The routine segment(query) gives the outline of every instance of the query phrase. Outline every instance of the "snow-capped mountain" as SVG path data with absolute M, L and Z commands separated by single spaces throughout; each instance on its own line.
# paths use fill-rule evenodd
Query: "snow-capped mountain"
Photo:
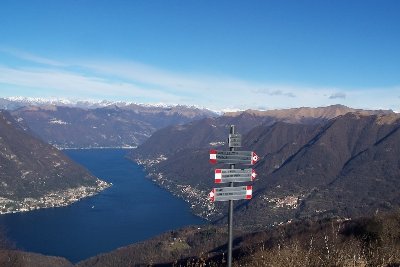
M 0 99 L 0 105 L 3 104 L 3 109 L 8 109 L 17 121 L 25 128 L 29 128 L 44 141 L 61 148 L 82 148 L 105 147 L 134 147 L 146 140 L 152 133 L 159 129 L 170 125 L 186 123 L 190 121 L 208 117 L 213 117 L 217 115 L 209 110 L 179 105 L 172 106 L 162 105 L 147 105 L 123 102 L 99 101 L 75 101 L 55 99 L 29 98 L 17 98 Z
M 184 107 L 192 109 L 197 109 L 206 111 L 208 109 L 204 108 L 195 106 L 189 106 L 176 104 L 154 103 L 150 104 L 144 103 L 138 103 L 131 101 L 120 101 L 98 100 L 67 99 L 63 98 L 49 98 L 27 97 L 16 96 L 14 97 L 8 97 L 0 98 L 0 109 L 11 110 L 11 111 L 22 107 L 31 106 L 36 106 L 40 107 L 47 106 L 74 107 L 86 109 L 90 109 L 101 108 L 111 106 L 116 106 L 120 108 L 129 107 L 136 106 L 134 107 L 151 108 L 165 108 Z M 212 113 L 214 112 L 208 111 Z

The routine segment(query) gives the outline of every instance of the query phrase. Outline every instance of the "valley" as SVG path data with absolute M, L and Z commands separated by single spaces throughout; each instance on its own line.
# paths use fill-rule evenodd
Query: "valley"
M 192 213 L 208 221 L 210 225 L 171 231 L 147 241 L 132 245 L 80 262 L 77 266 L 92 266 L 108 264 L 127 264 L 127 257 L 134 257 L 136 264 L 160 263 L 171 265 L 175 262 L 202 261 L 219 265 L 224 261 L 225 225 L 227 220 L 226 203 L 212 203 L 207 195 L 214 186 L 214 166 L 209 164 L 209 149 L 227 150 L 228 125 L 236 125 L 237 132 L 243 135 L 241 150 L 255 151 L 261 159 L 254 167 L 258 175 L 253 184 L 253 198 L 248 201 L 235 201 L 234 211 L 236 235 L 240 236 L 235 244 L 236 261 L 241 261 L 250 255 L 264 255 L 262 251 L 255 249 L 256 244 L 270 244 L 270 249 L 275 249 L 277 230 L 296 232 L 297 238 L 303 238 L 299 228 L 306 227 L 306 235 L 326 231 L 329 223 L 346 228 L 346 221 L 358 223 L 360 217 L 370 218 L 377 214 L 390 214 L 400 208 L 397 193 L 400 189 L 400 115 L 391 111 L 379 110 L 358 110 L 339 105 L 317 108 L 300 108 L 283 110 L 230 112 L 221 115 L 191 107 L 148 107 L 132 104 L 109 105 L 104 107 L 92 106 L 51 105 L 44 103 L 26 107 L 15 104 L 16 110 L 2 111 L 1 150 L 2 185 L 1 200 L 2 213 L 19 212 L 51 207 L 67 206 L 85 197 L 92 196 L 110 187 L 111 183 L 100 180 L 73 162 L 55 147 L 66 149 L 76 148 L 85 149 L 110 147 L 128 148 L 126 158 L 145 168 L 147 176 L 153 183 L 187 202 Z M 165 251 L 164 256 L 148 254 L 156 248 Z M 11 179 L 17 175 L 21 180 Z

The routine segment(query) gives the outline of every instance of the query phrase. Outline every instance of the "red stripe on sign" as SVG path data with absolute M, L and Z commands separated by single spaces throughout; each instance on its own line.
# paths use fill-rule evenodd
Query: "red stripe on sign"
M 252 176 L 251 174 L 252 181 L 254 181 L 257 175 L 257 174 L 253 168 L 252 170 Z
M 251 164 L 255 164 L 259 159 L 258 155 L 254 152 L 252 152 Z
M 251 199 L 252 197 L 252 186 L 246 186 L 247 191 L 246 194 L 246 199 Z
M 221 169 L 216 169 L 215 172 L 215 178 L 214 176 L 215 180 L 215 183 L 221 183 L 222 176 L 222 172 Z
M 253 195 L 253 186 L 249 185 L 247 186 L 246 187 L 246 191 L 247 189 L 246 195 L 246 199 L 251 199 Z
M 210 158 L 209 160 L 211 164 L 216 164 L 217 162 L 216 157 L 217 151 L 215 150 L 210 150 Z
M 214 189 L 209 193 L 209 197 L 212 202 L 214 202 L 215 196 L 215 189 Z

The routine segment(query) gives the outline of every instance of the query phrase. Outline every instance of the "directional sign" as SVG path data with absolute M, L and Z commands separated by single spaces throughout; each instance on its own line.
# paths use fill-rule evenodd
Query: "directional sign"
M 229 147 L 241 147 L 241 134 L 229 134 L 229 140 L 228 138 Z
M 238 182 L 244 182 L 253 181 L 257 175 L 254 169 L 215 169 L 215 183 L 219 183 Z
M 249 151 L 222 151 L 210 150 L 210 163 L 214 164 L 219 163 L 235 164 L 238 163 L 254 165 L 259 159 L 255 152 Z
M 247 199 L 251 199 L 252 197 L 252 186 L 241 186 L 239 187 L 230 187 L 214 188 L 209 194 L 211 201 L 225 201 L 234 200 Z

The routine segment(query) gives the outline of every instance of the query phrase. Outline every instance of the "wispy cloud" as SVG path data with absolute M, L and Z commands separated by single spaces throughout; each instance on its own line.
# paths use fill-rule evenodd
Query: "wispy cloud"
M 346 98 L 346 94 L 341 92 L 337 92 L 339 93 L 335 93 L 329 96 L 329 99 L 344 99 Z
M 360 108 L 392 108 L 400 105 L 392 101 L 398 97 L 399 87 L 369 89 L 367 95 L 364 89 L 351 89 L 289 85 L 250 81 L 227 76 L 223 77 L 210 75 L 187 73 L 179 73 L 136 62 L 101 60 L 64 62 L 35 55 L 21 51 L 0 48 L 0 58 L 2 53 L 24 60 L 24 64 L 3 63 L 0 67 L 0 88 L 12 88 L 15 95 L 29 96 L 33 95 L 54 96 L 78 96 L 101 99 L 136 101 L 138 102 L 198 105 L 216 110 L 231 109 L 244 109 L 261 107 L 265 109 L 297 107 L 302 106 L 324 106 L 337 103 Z
M 272 96 L 283 96 L 292 97 L 296 97 L 296 95 L 294 93 L 290 92 L 285 92 L 281 90 L 261 89 L 257 89 L 253 91 L 255 92 L 253 93 L 260 94 L 264 94 Z
M 13 56 L 20 59 L 36 63 L 50 66 L 61 67 L 65 67 L 66 65 L 67 64 L 58 61 L 39 56 L 30 53 L 25 51 L 22 51 L 17 49 L 1 46 L 0 47 L 0 52 L 2 52 Z
M 80 75 L 76 73 L 57 70 L 43 69 L 15 69 L 0 65 L 0 83 L 18 86 L 27 88 L 28 92 L 38 90 L 49 91 L 53 93 L 54 95 L 66 93 L 70 95 L 74 93 L 84 95 L 112 96 L 121 94 L 127 97 L 139 96 L 151 98 L 154 97 L 154 90 L 147 88 L 145 89 L 132 83 L 120 82 L 114 82 L 100 77 Z M 157 91 L 157 96 L 160 97 L 168 98 L 169 95 L 159 91 Z

